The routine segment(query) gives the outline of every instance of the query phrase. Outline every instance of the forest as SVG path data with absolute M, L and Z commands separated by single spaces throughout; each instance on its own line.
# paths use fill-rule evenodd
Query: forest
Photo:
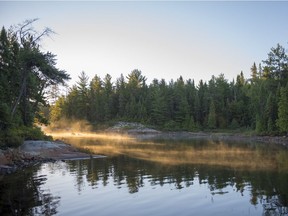
M 38 139 L 46 137 L 36 125 L 50 123 L 55 127 L 63 120 L 84 120 L 90 123 L 94 128 L 120 120 L 139 122 L 146 124 L 161 130 L 207 131 L 228 130 L 242 130 L 253 131 L 260 135 L 285 135 L 288 131 L 288 58 L 285 48 L 278 44 L 269 51 L 267 58 L 258 64 L 251 64 L 251 77 L 245 77 L 241 71 L 232 81 L 228 81 L 223 74 L 212 76 L 209 81 L 194 82 L 193 78 L 186 80 L 181 76 L 176 80 L 169 81 L 154 79 L 151 83 L 147 83 L 147 78 L 140 70 L 135 69 L 126 76 L 122 74 L 113 82 L 110 74 L 102 78 L 96 75 L 91 79 L 82 71 L 76 84 L 68 88 L 66 95 L 59 95 L 58 88 L 71 78 L 67 72 L 56 67 L 56 55 L 50 52 L 43 52 L 40 48 L 41 39 L 53 33 L 52 29 L 46 28 L 41 32 L 36 32 L 32 25 L 37 19 L 26 21 L 7 30 L 3 27 L 0 34 L 0 146 L 17 146 L 25 139 Z
M 275 48 L 271 48 L 266 60 L 257 65 L 252 63 L 251 70 L 251 77 L 245 78 L 242 71 L 237 75 L 236 79 L 229 82 L 224 75 L 214 76 L 207 82 L 201 80 L 196 85 L 193 79 L 184 80 L 181 75 L 176 81 L 169 81 L 154 79 L 150 84 L 146 83 L 147 79 L 140 70 L 135 69 L 126 76 L 122 74 L 113 84 L 111 75 L 107 74 L 103 79 L 96 75 L 90 80 L 83 70 L 80 74 L 78 80 L 68 91 L 66 95 L 62 95 L 50 108 L 50 121 L 56 123 L 64 119 L 85 120 L 94 125 L 122 120 L 127 121 L 139 122 L 153 126 L 158 129 L 169 130 L 199 131 L 206 130 L 212 131 L 219 130 L 243 130 L 254 131 L 259 135 L 276 135 L 288 133 L 288 57 L 284 47 L 278 44 Z
M 38 32 L 33 28 L 33 24 L 37 19 L 28 20 L 18 25 L 10 27 L 7 31 L 3 26 L 0 33 L 0 147 L 15 146 L 20 145 L 24 139 L 42 139 L 47 138 L 41 130 L 35 124 L 48 123 L 47 119 L 40 112 L 41 108 L 49 105 L 46 98 L 47 90 L 50 86 L 63 84 L 71 77 L 63 70 L 56 68 L 56 56 L 50 52 L 43 52 L 40 48 L 40 42 L 43 37 L 49 36 L 53 31 L 47 27 L 42 32 Z

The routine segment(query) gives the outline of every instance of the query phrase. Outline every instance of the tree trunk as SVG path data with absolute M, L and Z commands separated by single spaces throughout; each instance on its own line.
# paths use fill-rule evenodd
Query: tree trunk
M 22 83 L 19 94 L 14 104 L 11 114 L 12 120 L 14 116 L 18 105 L 22 97 L 24 92 L 26 91 L 27 81 L 27 72 L 25 71 L 24 70 Z

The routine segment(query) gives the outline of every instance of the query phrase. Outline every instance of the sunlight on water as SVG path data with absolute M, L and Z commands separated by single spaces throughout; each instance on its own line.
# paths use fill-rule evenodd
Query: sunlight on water
M 95 154 L 100 154 L 109 156 L 116 155 L 128 155 L 132 157 L 144 160 L 171 165 L 186 164 L 195 164 L 216 165 L 240 169 L 251 170 L 263 169 L 264 170 L 288 170 L 288 155 L 287 151 L 281 151 L 281 149 L 270 148 L 268 153 L 265 145 L 240 145 L 234 142 L 230 143 L 212 140 L 179 140 L 175 141 L 163 140 L 143 140 L 124 135 L 114 134 L 90 134 L 86 136 L 62 136 L 62 139 L 78 148 L 87 150 Z
M 132 137 L 127 135 L 123 135 L 115 133 L 116 134 L 108 133 L 100 133 L 82 132 L 55 132 L 51 133 L 47 133 L 47 135 L 50 135 L 57 139 L 62 138 L 62 139 L 69 138 L 94 138 L 102 140 L 124 140 L 127 141 L 136 139 Z
M 4 176 L 0 182 L 0 215 L 121 215 L 137 215 L 141 216 L 154 215 L 212 215 L 216 216 L 229 215 L 237 216 L 250 215 L 288 215 L 288 171 L 287 150 L 278 146 L 265 144 L 226 142 L 214 140 L 192 139 L 187 140 L 162 138 L 152 139 L 143 139 L 136 136 L 132 137 L 108 134 L 95 134 L 91 136 L 65 136 L 65 141 L 79 148 L 87 149 L 97 154 L 103 154 L 109 156 L 104 158 L 68 161 L 64 162 L 46 163 L 9 176 Z
M 73 214 L 82 215 L 112 215 L 116 214 L 125 215 L 209 215 L 262 215 L 265 211 L 267 215 L 279 215 L 279 211 L 286 212 L 288 208 L 281 205 L 275 192 L 271 195 L 268 181 L 272 181 L 272 176 L 268 177 L 266 172 L 257 172 L 255 176 L 260 179 L 264 179 L 264 182 L 252 180 L 256 177 L 250 176 L 253 173 L 228 170 L 224 170 L 207 166 L 191 166 L 187 167 L 179 166 L 160 166 L 142 161 L 121 156 L 108 159 L 77 161 L 61 162 L 43 165 L 37 174 L 47 178 L 46 184 L 41 187 L 44 190 L 48 190 L 52 193 L 61 197 L 61 205 L 59 205 L 58 210 L 62 215 L 69 215 Z M 278 208 L 270 209 L 265 210 L 265 206 L 271 205 L 275 202 L 279 204 Z M 279 184 L 277 188 L 282 188 Z

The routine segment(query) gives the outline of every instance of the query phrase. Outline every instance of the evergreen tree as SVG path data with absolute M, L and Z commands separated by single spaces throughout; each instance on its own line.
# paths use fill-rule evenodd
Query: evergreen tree
M 206 83 L 203 83 L 203 80 L 200 80 L 198 87 L 198 94 L 196 98 L 197 108 L 196 112 L 197 112 L 196 116 L 196 120 L 199 126 L 204 127 L 206 126 L 207 122 L 207 117 L 209 109 L 209 97 L 208 88 Z M 199 100 L 199 104 L 198 102 Z
M 126 114 L 125 110 L 126 104 L 128 100 L 128 93 L 126 88 L 127 84 L 123 75 L 124 74 L 121 74 L 120 78 L 117 79 L 116 84 L 116 96 L 118 103 L 118 117 L 119 117 L 123 118 Z
M 260 80 L 262 77 L 263 72 L 261 63 L 259 63 L 258 69 L 258 73 Z
M 174 103 L 173 107 L 174 111 L 174 118 L 175 122 L 177 122 L 179 126 L 183 127 L 183 125 L 185 121 L 189 115 L 189 107 L 186 96 L 185 85 L 184 81 L 182 76 L 180 76 L 175 83 L 174 91 L 174 95 L 173 99 Z M 189 121 L 189 116 L 188 119 Z
M 122 74 L 117 80 L 114 87 L 112 81 L 112 77 L 108 74 L 104 77 L 103 82 L 99 76 L 94 77 L 88 86 L 84 74 L 80 75 L 78 85 L 71 88 L 63 103 L 61 103 L 63 115 L 74 118 L 83 118 L 84 110 L 80 107 L 86 105 L 83 102 L 84 95 L 88 92 L 88 120 L 93 123 L 119 119 L 146 122 L 168 129 L 180 129 L 185 130 L 225 128 L 251 128 L 262 134 L 279 132 L 280 126 L 284 132 L 283 126 L 285 123 L 285 113 L 284 104 L 286 99 L 283 95 L 283 87 L 285 79 L 285 64 L 278 64 L 281 72 L 277 72 L 274 66 L 276 57 L 282 52 L 282 63 L 285 56 L 279 47 L 277 48 L 280 52 L 274 50 L 274 55 L 269 54 L 270 61 L 265 61 L 265 66 L 263 70 L 260 63 L 258 69 L 255 62 L 251 68 L 251 77 L 246 80 L 242 71 L 237 77 L 235 82 L 228 83 L 223 74 L 217 76 L 212 76 L 208 83 L 200 81 L 196 88 L 192 79 L 185 81 L 181 75 L 175 82 L 172 79 L 167 85 L 164 79 L 160 81 L 156 79 L 148 86 L 146 84 L 146 77 L 138 70 L 134 70 L 127 75 L 127 82 Z M 4 117 L 8 108 L 9 111 L 9 103 L 1 104 L 2 110 L 0 115 Z M 5 98 L 13 89 L 0 88 L 0 92 L 5 92 L 5 95 L 1 95 L 1 99 L 6 100 Z M 6 76 L 0 76 L 0 82 L 5 83 Z M 15 83 L 21 83 L 15 79 Z
M 287 110 L 288 104 L 288 83 L 284 89 L 284 87 L 281 89 L 280 98 L 278 106 L 278 114 L 277 125 L 279 128 L 281 132 L 285 132 L 288 133 L 288 108 Z
M 104 84 L 103 95 L 104 93 L 104 105 L 104 120 L 106 121 L 111 119 L 114 112 L 115 112 L 114 109 L 113 105 L 114 105 L 113 101 L 114 99 L 113 88 L 113 84 L 111 80 L 112 78 L 110 74 L 106 74 L 103 84 Z
M 268 58 L 262 62 L 265 63 L 266 70 L 269 70 L 270 73 L 272 78 L 280 80 L 286 82 L 288 78 L 288 57 L 285 51 L 285 48 L 279 44 L 277 44 L 276 48 L 271 48 L 271 50 L 268 54 Z
M 100 122 L 104 121 L 104 116 L 103 97 L 103 83 L 100 77 L 96 75 L 95 75 L 91 81 L 89 87 L 89 121 L 94 123 L 96 122 Z
M 188 106 L 189 114 L 191 117 L 192 115 L 194 120 L 195 114 L 195 103 L 196 97 L 195 99 L 196 94 L 196 90 L 197 92 L 195 85 L 194 80 L 189 79 L 187 82 L 185 87 L 186 91 L 186 96 L 188 104 L 189 108 Z
M 208 128 L 213 129 L 217 128 L 216 127 L 216 113 L 215 106 L 213 100 L 212 100 L 210 104 L 208 118 Z
M 264 79 L 268 79 L 272 78 L 271 72 L 269 67 L 265 66 L 263 70 L 263 74 L 262 78 Z
M 62 96 L 60 97 L 59 97 L 57 101 L 56 100 L 55 104 L 50 107 L 50 118 L 49 118 L 51 122 L 56 122 L 58 121 L 66 115 L 65 112 L 65 105 L 66 103 L 65 98 L 66 97 Z
M 137 119 L 140 115 L 142 119 L 146 113 L 145 108 L 143 107 L 145 103 L 144 99 L 144 89 L 146 89 L 146 77 L 141 74 L 143 73 L 139 70 L 135 69 L 127 76 L 128 81 L 127 86 L 128 99 L 128 103 L 126 104 L 125 109 L 126 114 L 129 118 L 130 119 Z
M 264 119 L 261 115 L 260 117 L 260 114 L 257 114 L 256 117 L 256 129 L 255 127 L 256 132 L 260 134 L 261 133 L 265 131 L 266 129 Z
M 167 102 L 166 89 L 166 85 L 165 80 L 162 80 L 160 85 L 158 82 L 158 80 L 153 80 L 153 82 L 151 86 L 150 85 L 151 97 L 151 114 L 150 112 L 151 118 L 151 123 L 161 126 L 162 125 L 167 121 L 168 117 L 168 109 Z
M 238 86 L 244 86 L 246 82 L 245 81 L 244 75 L 242 70 L 240 73 L 240 75 L 237 75 L 237 77 L 236 82 Z
M 272 132 L 275 131 L 276 127 L 277 112 L 277 108 L 276 97 L 270 92 L 269 96 L 268 96 L 265 108 L 265 120 L 267 123 L 267 130 L 268 132 Z
M 220 74 L 216 79 L 215 77 L 215 87 L 214 94 L 210 91 L 211 92 L 210 94 L 213 101 L 214 101 L 216 113 L 217 113 L 217 118 L 218 126 L 221 128 L 226 128 L 228 125 L 229 112 L 228 107 L 228 103 L 230 99 L 230 87 L 227 80 L 225 78 L 224 74 Z M 209 84 L 209 89 L 210 89 L 210 85 Z
M 48 105 L 46 98 L 46 93 L 48 88 L 54 85 L 64 84 L 69 79 L 69 75 L 64 71 L 56 68 L 56 56 L 49 52 L 41 52 L 40 47 L 39 40 L 53 32 L 48 27 L 39 33 L 33 28 L 33 24 L 37 19 L 33 20 L 28 20 L 14 28 L 10 28 L 8 32 L 3 26 L 0 33 L 0 130 L 0 144 L 20 144 L 25 135 L 26 131 L 21 135 L 21 128 L 29 128 L 33 130 L 35 121 L 42 123 L 47 123 L 42 109 Z
M 43 36 L 47 36 L 52 33 L 52 29 L 46 28 L 42 33 L 37 33 L 34 29 L 32 25 L 37 19 L 32 20 L 28 20 L 21 24 L 16 31 L 12 33 L 11 40 L 17 39 L 18 47 L 16 58 L 16 62 L 20 65 L 16 66 L 19 70 L 20 85 L 19 92 L 13 105 L 11 113 L 11 117 L 14 118 L 17 108 L 20 106 L 19 110 L 21 114 L 24 125 L 31 125 L 33 122 L 33 116 L 38 110 L 38 104 L 41 103 L 45 106 L 44 93 L 45 93 L 44 89 L 51 85 L 58 84 L 64 84 L 65 81 L 69 79 L 69 75 L 65 71 L 57 69 L 55 55 L 49 52 L 45 53 L 40 51 L 38 42 Z
M 77 119 L 83 119 L 87 120 L 89 115 L 89 107 L 88 88 L 88 84 L 89 78 L 83 70 L 79 76 L 78 75 L 79 80 L 77 83 L 78 103 L 74 105 L 76 106 L 77 104 L 77 113 L 76 115 Z
M 252 81 L 255 81 L 258 77 L 258 71 L 256 65 L 256 63 L 254 62 L 252 67 L 251 68 L 251 75 Z

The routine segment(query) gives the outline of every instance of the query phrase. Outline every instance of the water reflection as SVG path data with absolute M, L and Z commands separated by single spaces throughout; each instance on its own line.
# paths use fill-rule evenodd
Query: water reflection
M 74 214 L 81 215 L 110 215 L 114 214 L 129 215 L 191 215 L 191 211 L 196 215 L 228 215 L 233 211 L 233 215 L 288 215 L 288 159 L 287 150 L 275 145 L 265 145 L 250 143 L 230 143 L 212 140 L 167 140 L 159 139 L 155 140 L 119 139 L 98 139 L 76 138 L 65 141 L 94 153 L 108 155 L 106 158 L 49 163 L 20 172 L 16 175 L 6 176 L 0 181 L 0 215 L 51 215 L 55 214 L 68 215 Z M 155 208 L 146 208 L 151 205 Z
M 121 155 L 127 155 L 131 157 L 154 162 L 171 165 L 188 164 L 198 164 L 223 166 L 236 169 L 249 170 L 269 170 L 288 171 L 288 151 L 280 146 L 265 144 L 246 143 L 246 144 L 234 142 L 225 142 L 217 140 L 198 139 L 182 140 L 174 140 L 160 139 L 156 140 L 122 139 L 113 139 L 99 138 L 95 139 L 71 138 L 72 137 L 64 139 L 79 148 L 87 150 L 96 154 L 102 154 L 110 156 Z
M 250 197 L 250 204 L 255 206 L 259 205 L 263 207 L 263 214 L 268 215 L 288 215 L 288 189 L 287 185 L 288 179 L 288 173 L 280 173 L 276 171 L 265 171 L 261 170 L 257 171 L 247 171 L 221 167 L 217 166 L 197 165 L 188 165 L 178 164 L 173 166 L 165 164 L 157 164 L 149 161 L 137 159 L 122 155 L 109 158 L 101 159 L 94 159 L 78 161 L 68 161 L 62 164 L 62 169 L 66 169 L 68 173 L 72 173 L 74 177 L 75 187 L 80 193 L 86 187 L 85 182 L 88 182 L 91 189 L 95 189 L 112 185 L 118 189 L 122 189 L 126 188 L 130 194 L 139 192 L 143 189 L 149 187 L 155 188 L 167 185 L 171 186 L 176 190 L 181 190 L 185 188 L 192 188 L 192 190 L 197 190 L 195 185 L 204 185 L 208 187 L 212 198 L 216 196 L 224 196 L 229 193 L 238 193 L 243 196 L 248 193 Z M 55 169 L 53 166 L 49 169 Z
M 250 203 L 253 205 L 262 204 L 265 215 L 278 215 L 288 214 L 288 155 L 287 150 L 279 146 L 265 144 L 245 143 L 247 144 L 233 142 L 233 143 L 211 140 L 208 141 L 199 139 L 170 141 L 166 140 L 141 140 L 133 139 L 122 141 L 124 140 L 87 139 L 83 140 L 78 138 L 68 141 L 78 147 L 86 149 L 94 153 L 109 155 L 112 159 L 106 159 L 101 162 L 96 163 L 92 161 L 82 161 L 81 166 L 86 167 L 87 171 L 86 178 L 93 185 L 97 185 L 101 180 L 103 185 L 107 185 L 108 176 L 113 176 L 113 181 L 119 188 L 123 184 L 127 185 L 129 189 L 129 193 L 137 193 L 141 187 L 144 187 L 144 178 L 149 179 L 151 186 L 156 185 L 174 184 L 176 189 L 180 189 L 194 185 L 196 180 L 200 184 L 208 184 L 212 195 L 224 195 L 228 192 L 227 188 L 231 187 L 237 192 L 243 194 L 244 190 L 249 190 L 250 196 Z M 72 167 L 74 162 L 70 162 Z
M 17 172 L 16 174 L 6 176 L 2 176 L 0 183 L 0 215 L 37 215 L 52 215 L 57 214 L 57 208 L 59 204 L 60 200 L 60 196 L 54 196 L 46 190 L 41 189 L 41 187 L 47 180 L 46 176 L 36 176 L 37 167 L 32 167 L 32 168 Z

